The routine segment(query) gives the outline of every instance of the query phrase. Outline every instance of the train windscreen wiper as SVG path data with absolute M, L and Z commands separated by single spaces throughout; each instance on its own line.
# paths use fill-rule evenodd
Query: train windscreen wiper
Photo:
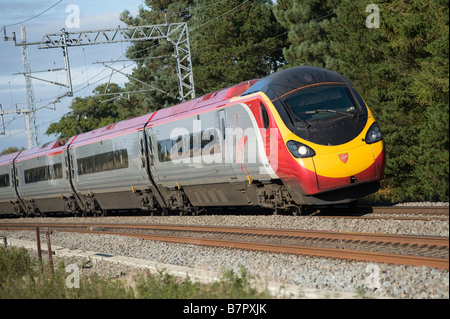
M 302 123 L 309 133 L 310 125 L 307 121 L 306 121 L 293 112 L 293 111 L 290 105 L 287 101 L 282 101 L 283 105 L 284 105 L 288 115 L 291 121 L 294 125 L 297 129 L 298 128 L 297 125 L 298 122 Z
M 331 109 L 315 109 L 317 110 L 306 111 L 299 113 L 301 114 L 305 114 L 310 115 L 320 113 L 334 113 L 343 115 L 354 118 L 356 117 L 354 114 L 350 113 L 342 112 Z

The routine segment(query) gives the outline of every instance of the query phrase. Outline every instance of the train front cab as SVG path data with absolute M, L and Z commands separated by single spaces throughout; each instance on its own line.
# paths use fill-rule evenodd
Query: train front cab
M 385 153 L 381 132 L 370 110 L 356 90 L 346 78 L 332 71 L 314 67 L 295 67 L 274 74 L 261 80 L 248 90 L 244 95 L 258 92 L 275 120 L 281 136 L 278 152 L 277 174 L 287 187 L 298 205 L 325 205 L 351 202 L 359 198 L 375 192 L 379 189 L 379 181 L 384 177 Z

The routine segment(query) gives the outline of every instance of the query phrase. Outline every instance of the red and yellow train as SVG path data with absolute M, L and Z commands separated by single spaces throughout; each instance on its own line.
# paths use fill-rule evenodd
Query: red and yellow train
M 68 140 L 49 143 L 43 146 L 0 157 L 0 214 L 30 216 L 58 212 L 74 214 L 103 214 L 109 211 L 137 209 L 165 213 L 172 211 L 195 214 L 208 207 L 239 206 L 254 206 L 291 211 L 297 214 L 309 207 L 334 204 L 351 203 L 359 198 L 377 191 L 384 174 L 385 153 L 382 135 L 374 116 L 351 82 L 338 73 L 317 67 L 299 66 L 276 72 L 262 79 L 244 82 L 171 107 L 72 137 Z

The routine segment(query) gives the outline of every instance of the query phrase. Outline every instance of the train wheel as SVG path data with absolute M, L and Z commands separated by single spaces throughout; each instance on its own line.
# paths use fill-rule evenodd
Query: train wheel
M 274 207 L 273 214 L 274 215 L 280 215 L 284 213 L 284 209 L 276 207 L 275 209 Z
M 290 207 L 292 208 L 290 209 L 293 215 L 294 216 L 298 216 L 302 215 L 303 209 L 303 207 L 301 206 L 292 206 L 294 207 Z
M 193 216 L 197 216 L 202 212 L 206 210 L 204 208 L 194 207 L 192 210 L 192 214 Z
M 290 212 L 295 216 L 307 215 L 312 214 L 315 210 L 315 208 L 311 206 L 292 206 L 290 207 L 289 208 Z

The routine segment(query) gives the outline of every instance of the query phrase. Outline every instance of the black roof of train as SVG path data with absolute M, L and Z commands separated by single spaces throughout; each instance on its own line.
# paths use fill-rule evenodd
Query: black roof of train
M 245 95 L 261 91 L 265 93 L 272 100 L 276 99 L 293 90 L 306 86 L 319 83 L 330 82 L 338 82 L 350 84 L 348 80 L 339 73 L 326 69 L 313 66 L 298 66 L 279 71 L 261 79 L 241 95 Z

